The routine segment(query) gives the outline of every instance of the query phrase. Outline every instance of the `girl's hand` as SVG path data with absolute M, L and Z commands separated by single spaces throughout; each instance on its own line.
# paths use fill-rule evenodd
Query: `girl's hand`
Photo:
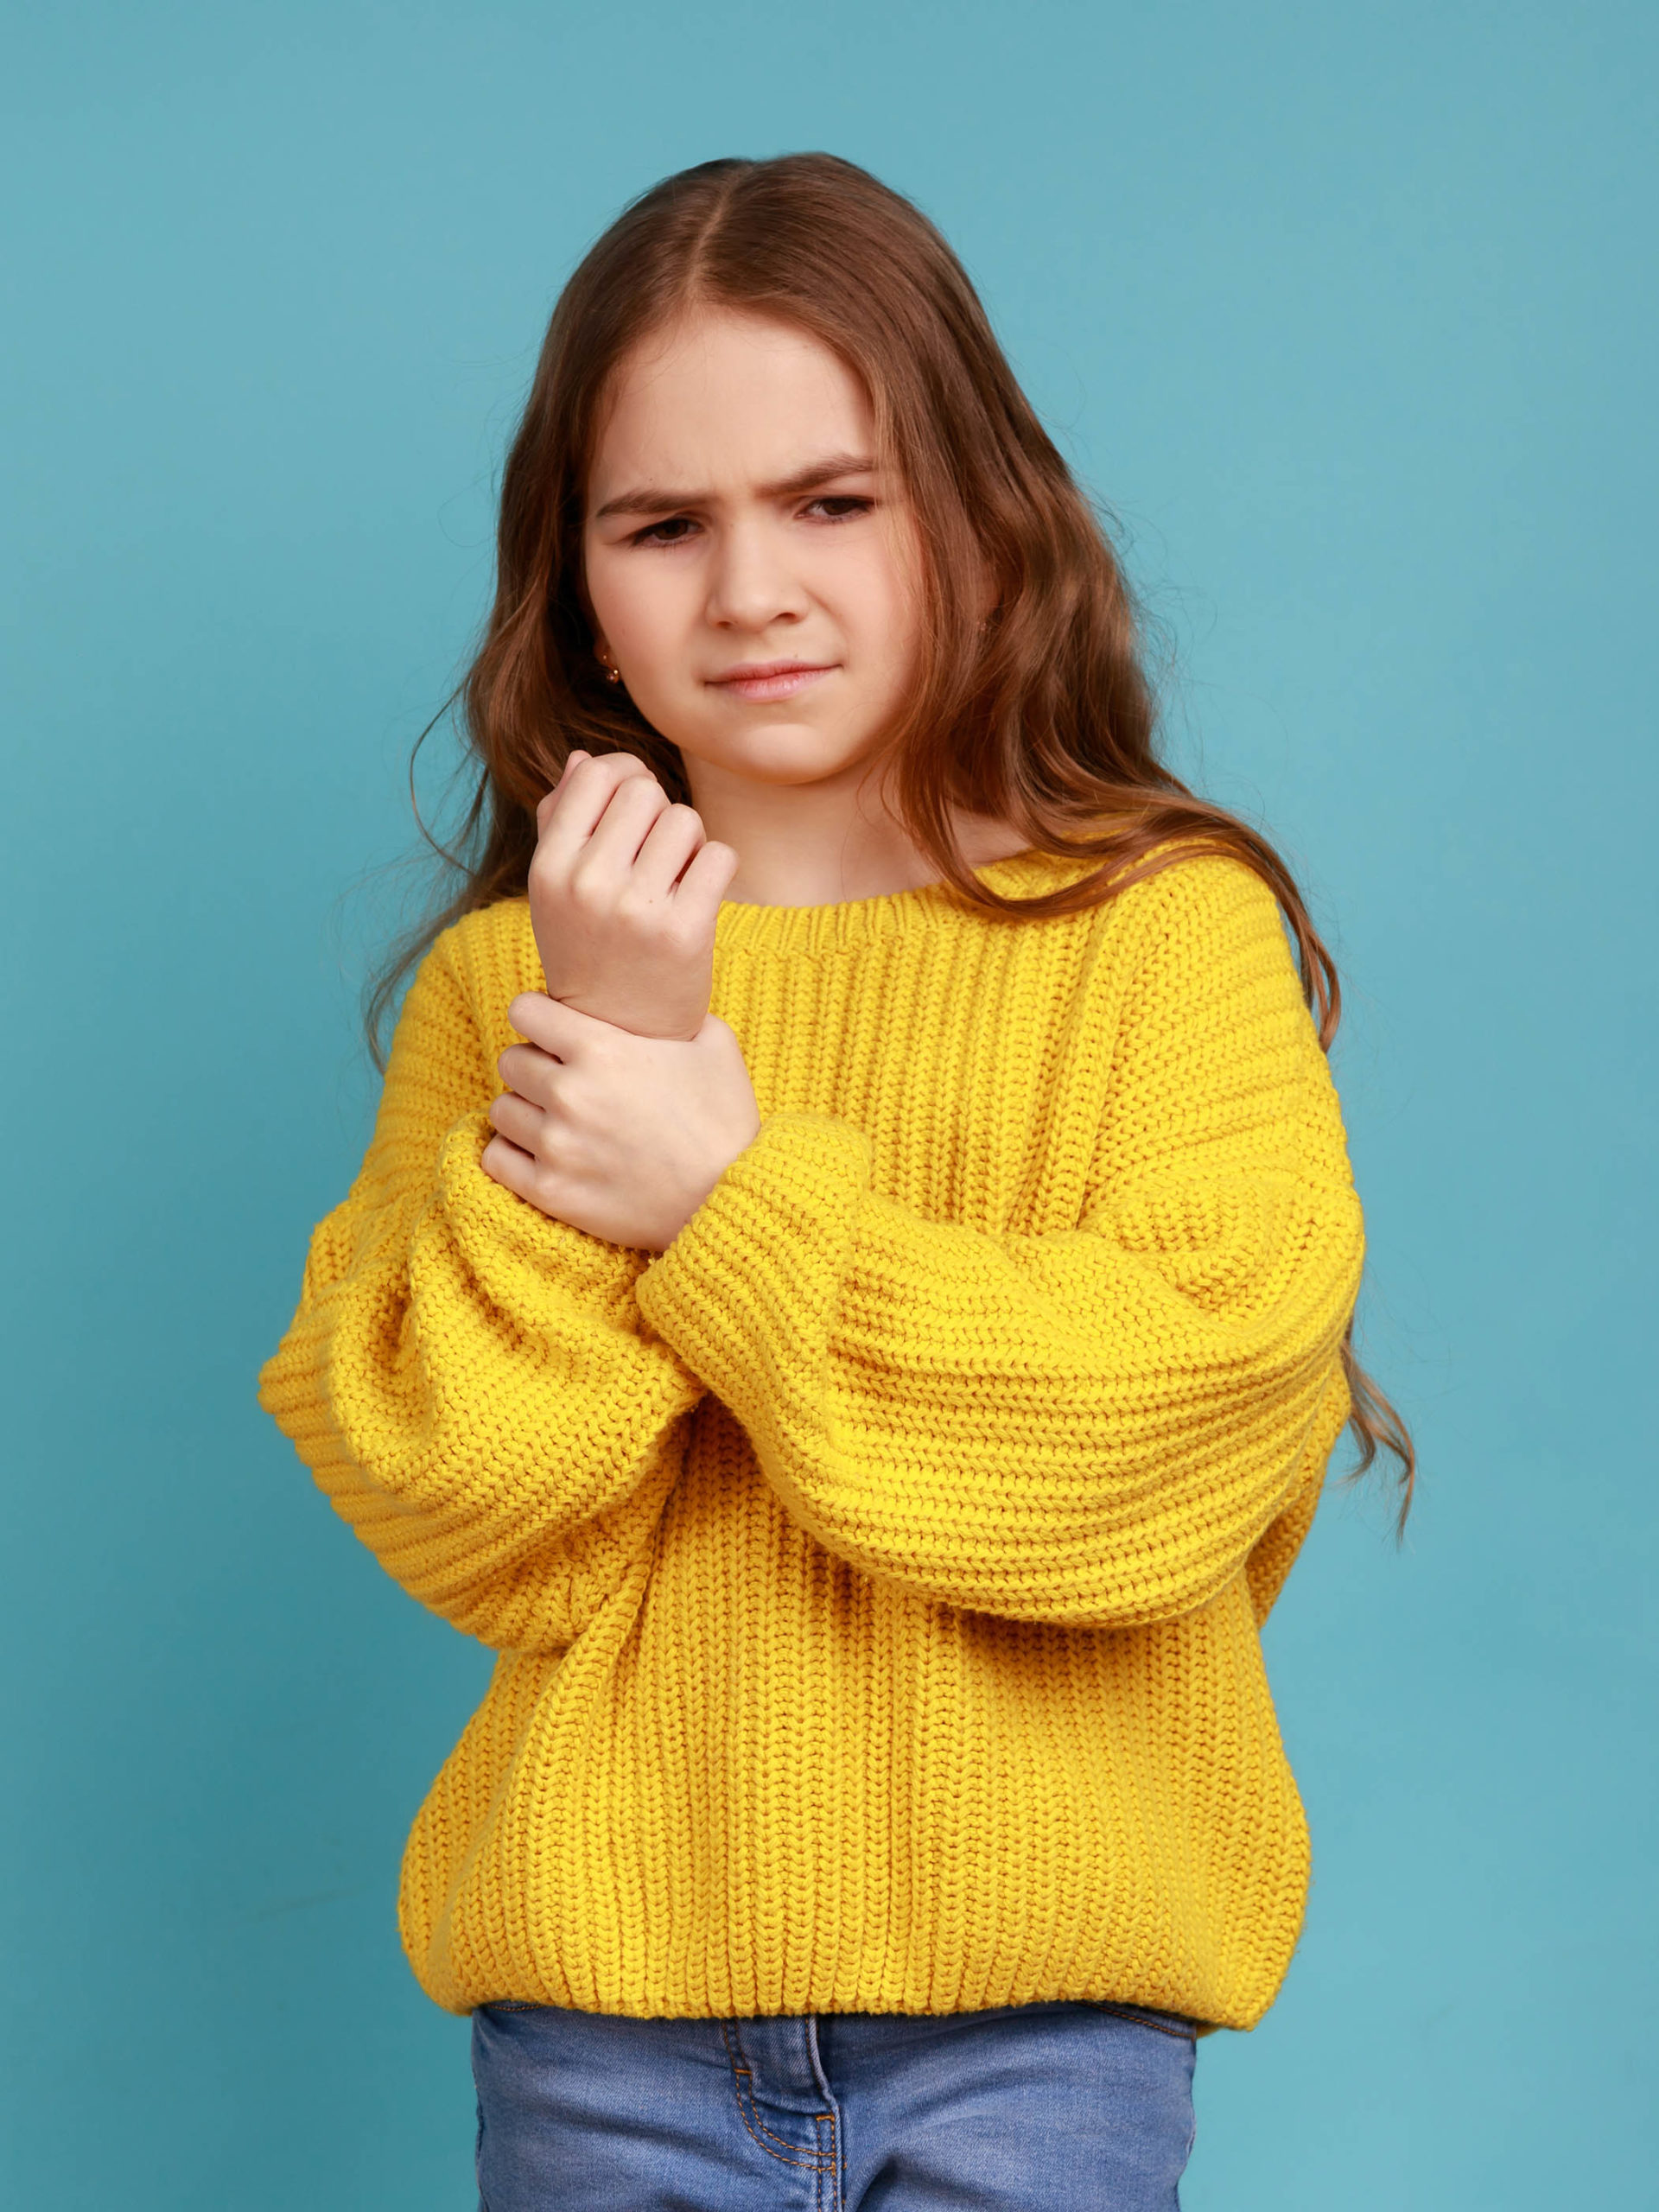
M 690 1041 L 696 1037 L 709 1007 L 716 909 L 740 862 L 734 848 L 709 840 L 695 809 L 671 802 L 646 764 L 626 753 L 595 756 L 573 751 L 557 783 L 537 807 L 538 843 L 528 875 L 531 922 L 551 998 L 638 1035 Z
M 488 1109 L 496 1132 L 481 1155 L 485 1172 L 549 1216 L 614 1244 L 661 1252 L 696 1211 L 728 1166 L 760 1133 L 760 1116 L 737 1036 L 720 1017 L 707 1014 L 691 1039 L 641 1037 L 538 993 L 514 999 L 508 1017 L 529 1042 L 507 1048 L 497 1064 L 507 1090 Z

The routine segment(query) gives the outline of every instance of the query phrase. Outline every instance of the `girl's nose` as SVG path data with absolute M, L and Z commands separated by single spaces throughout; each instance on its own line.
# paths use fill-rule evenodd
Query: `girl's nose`
M 764 522 L 739 522 L 721 532 L 709 574 L 709 620 L 717 626 L 758 632 L 778 621 L 798 619 L 806 612 L 807 596 L 787 556 L 787 549 L 777 530 Z

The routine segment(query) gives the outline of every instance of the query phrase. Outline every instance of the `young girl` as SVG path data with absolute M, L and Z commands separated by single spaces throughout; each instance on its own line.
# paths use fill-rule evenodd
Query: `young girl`
M 1194 2037 L 1262 2018 L 1299 1934 L 1308 1853 L 1257 1637 L 1309 1524 L 1338 1433 L 1410 1452 L 1348 1347 L 1363 1230 L 1325 1056 L 1338 1008 L 1332 967 L 1273 851 L 1160 766 L 1128 594 L 1094 518 L 1012 377 L 960 264 L 914 207 L 842 161 L 710 162 L 651 190 L 591 250 L 559 302 L 504 480 L 497 601 L 464 697 L 480 772 L 467 886 L 423 944 L 362 1173 L 314 1236 L 299 1310 L 261 1389 L 339 1512 L 413 1594 L 499 1654 L 490 1689 L 418 1814 L 403 1867 L 401 1929 L 423 1988 L 473 2022 L 480 2201 L 492 2212 L 594 2207 L 1172 2208 L 1191 2143 Z

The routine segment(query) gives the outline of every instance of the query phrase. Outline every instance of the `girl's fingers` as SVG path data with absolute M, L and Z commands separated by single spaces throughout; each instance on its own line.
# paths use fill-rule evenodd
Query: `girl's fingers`
M 532 1043 L 508 1046 L 498 1058 L 497 1071 L 506 1089 L 544 1110 L 553 1103 L 560 1064 L 551 1054 Z
M 620 779 L 578 857 L 582 864 L 599 870 L 601 880 L 620 891 L 633 868 L 645 838 L 671 804 L 656 777 L 647 772 Z
M 555 1220 L 561 1217 L 553 1211 L 546 1166 L 505 1138 L 498 1135 L 488 1142 L 480 1157 L 480 1165 L 491 1179 Z
M 568 1063 L 592 1046 L 616 1037 L 612 1025 L 538 991 L 518 994 L 508 1005 L 508 1019 L 512 1027 L 556 1063 Z M 556 1073 L 543 1078 L 550 1087 L 556 1080 Z
M 688 805 L 668 804 L 658 814 L 645 836 L 633 863 L 632 877 L 635 886 L 650 896 L 665 898 L 670 894 L 690 858 L 703 842 L 706 836 L 700 816 Z
M 486 1173 L 495 1181 L 554 1220 L 561 1219 L 551 1193 L 560 1186 L 550 1183 L 546 1166 L 499 1135 L 486 1146 L 480 1162 Z
M 738 869 L 741 856 L 734 847 L 719 841 L 703 841 L 681 876 L 674 892 L 675 907 L 705 917 L 712 928 L 714 914 Z
M 521 1197 L 527 1197 L 537 1165 L 531 1156 L 499 1134 L 487 1142 L 480 1156 L 480 1166 L 492 1179 Z
M 591 756 L 570 766 L 537 809 L 538 832 L 544 840 L 550 839 L 563 856 L 569 857 L 590 837 L 617 791 L 624 785 L 641 779 L 661 790 L 645 761 L 627 753 Z
M 554 784 L 537 804 L 536 811 L 538 830 L 543 829 L 556 801 L 566 785 L 574 768 L 591 757 L 583 748 L 573 748 L 567 757 Z
M 488 1110 L 488 1118 L 493 1128 L 526 1154 L 539 1159 L 546 1138 L 545 1127 L 547 1117 L 543 1110 L 515 1093 L 506 1092 L 493 1099 Z

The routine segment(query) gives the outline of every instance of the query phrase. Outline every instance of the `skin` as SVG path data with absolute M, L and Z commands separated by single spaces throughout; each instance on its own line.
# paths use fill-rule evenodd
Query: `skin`
M 900 488 L 877 468 L 868 396 L 840 357 L 793 327 L 747 315 L 702 309 L 636 349 L 616 374 L 589 472 L 583 565 L 599 652 L 648 721 L 679 748 L 694 804 L 673 804 L 642 761 L 576 753 L 539 808 L 529 902 L 549 991 L 515 999 L 510 1018 L 527 1042 L 503 1054 L 485 1171 L 553 1217 L 620 1244 L 663 1251 L 760 1128 L 760 1117 L 734 1032 L 709 1010 L 715 915 L 721 900 L 807 906 L 917 887 L 935 873 L 887 805 L 887 741 L 915 673 L 921 617 L 917 529 Z M 957 826 L 973 866 L 1022 849 L 1026 840 L 1007 823 L 963 813 Z

